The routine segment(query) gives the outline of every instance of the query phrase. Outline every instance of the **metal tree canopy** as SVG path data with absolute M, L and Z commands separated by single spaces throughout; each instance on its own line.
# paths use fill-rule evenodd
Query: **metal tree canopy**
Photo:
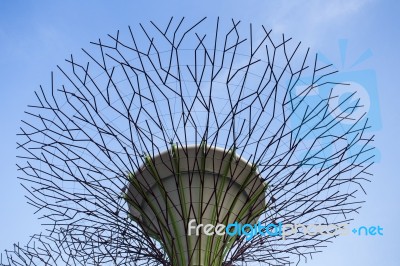
M 364 132 L 368 129 L 367 118 L 353 116 L 360 107 L 352 94 L 339 100 L 336 89 L 342 85 L 332 82 L 335 72 L 330 65 L 323 64 L 306 49 L 284 36 L 275 36 L 263 26 L 244 25 L 237 21 L 226 22 L 202 20 L 195 23 L 172 19 L 162 26 L 153 22 L 113 35 L 94 43 L 90 51 L 84 50 L 80 58 L 72 57 L 52 75 L 49 89 L 39 88 L 36 103 L 29 107 L 19 135 L 20 176 L 29 200 L 44 220 L 43 232 L 34 236 L 27 245 L 15 245 L 14 250 L 7 251 L 2 263 L 8 265 L 287 265 L 308 259 L 339 234 L 332 231 L 309 235 L 299 230 L 285 237 L 256 235 L 250 239 L 243 235 L 190 235 L 187 225 L 191 221 L 212 225 L 237 223 L 312 224 L 337 225 L 351 221 L 361 205 L 362 186 L 369 178 L 368 168 L 373 164 L 372 137 Z

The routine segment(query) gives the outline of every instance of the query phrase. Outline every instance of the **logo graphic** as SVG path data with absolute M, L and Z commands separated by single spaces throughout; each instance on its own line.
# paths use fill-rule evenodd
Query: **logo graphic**
M 214 224 L 196 224 L 196 219 L 191 219 L 188 224 L 188 235 L 206 235 L 208 236 L 217 235 L 221 236 L 228 235 L 232 237 L 244 235 L 247 242 L 257 235 L 265 237 L 281 237 L 284 241 L 289 236 L 299 233 L 305 235 L 314 236 L 319 235 L 342 236 L 346 236 L 350 235 L 350 231 L 348 228 L 349 224 L 345 223 L 337 224 L 294 224 L 290 223 L 286 224 L 278 223 L 272 223 L 265 225 L 258 223 L 254 225 L 250 224 L 241 224 L 237 222 L 226 225 L 222 224 L 212 225 Z M 383 236 L 383 229 L 380 225 L 371 227 L 361 226 L 352 230 L 353 234 L 360 236 L 362 235 L 369 236 L 373 236 L 378 235 Z
M 291 97 L 299 103 L 296 107 L 298 113 L 308 113 L 313 112 L 314 115 L 319 117 L 330 116 L 334 118 L 334 122 L 339 123 L 341 127 L 332 127 L 329 133 L 316 130 L 312 134 L 308 134 L 308 128 L 302 127 L 304 117 L 294 116 L 291 119 L 291 124 L 294 128 L 300 127 L 298 135 L 303 139 L 306 148 L 304 150 L 304 158 L 308 154 L 319 153 L 322 149 L 324 153 L 335 153 L 335 147 L 328 145 L 343 134 L 343 132 L 350 131 L 356 124 L 361 125 L 365 125 L 365 131 L 356 133 L 364 134 L 367 132 L 374 132 L 381 129 L 381 124 L 379 102 L 375 70 L 363 68 L 363 63 L 372 56 L 372 52 L 367 50 L 359 55 L 353 56 L 348 53 L 347 44 L 348 40 L 340 40 L 339 43 L 340 60 L 332 59 L 321 53 L 318 54 L 317 68 L 320 66 L 332 65 L 338 72 L 331 75 L 320 81 L 316 82 L 315 86 L 311 88 L 309 86 L 315 82 L 316 77 L 302 77 L 291 91 Z M 379 152 L 374 148 L 375 161 L 379 161 Z M 324 103 L 328 103 L 328 110 L 319 110 Z M 374 149 L 368 145 L 364 149 Z M 336 147 L 337 150 L 343 147 Z M 348 58 L 357 58 L 351 60 Z

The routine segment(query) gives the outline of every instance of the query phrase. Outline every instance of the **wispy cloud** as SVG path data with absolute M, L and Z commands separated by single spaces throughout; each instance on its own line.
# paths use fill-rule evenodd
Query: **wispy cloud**
M 290 1 L 269 2 L 256 14 L 257 20 L 271 28 L 276 32 L 293 34 L 294 33 L 307 41 L 308 45 L 313 44 L 320 35 L 326 32 L 327 27 L 333 28 L 334 27 L 345 26 L 348 21 L 356 18 L 367 5 L 376 0 L 344 0 L 322 1 L 315 0 L 305 1 Z M 271 13 L 275 15 L 266 15 Z

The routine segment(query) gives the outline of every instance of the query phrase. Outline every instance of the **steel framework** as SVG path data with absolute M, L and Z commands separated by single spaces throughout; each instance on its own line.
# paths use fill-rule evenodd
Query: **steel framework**
M 373 137 L 365 133 L 369 126 L 365 116 L 354 119 L 352 115 L 359 106 L 352 94 L 338 102 L 338 106 L 332 106 L 332 99 L 336 97 L 333 86 L 340 85 L 330 81 L 336 72 L 330 65 L 324 65 L 306 49 L 285 36 L 276 36 L 263 26 L 258 28 L 235 21 L 224 23 L 202 19 L 195 23 L 172 19 L 163 27 L 154 23 L 111 35 L 104 41 L 93 42 L 92 51 L 83 50 L 82 58 L 71 57 L 51 78 L 50 89 L 41 88 L 36 94 L 37 100 L 28 110 L 19 135 L 20 176 L 29 200 L 44 220 L 43 233 L 35 235 L 27 245 L 17 245 L 3 256 L 2 265 L 178 265 L 178 260 L 165 245 L 169 241 L 155 237 L 149 226 L 133 215 L 129 204 L 138 206 L 134 196 L 128 193 L 128 186 L 139 186 L 134 173 L 154 171 L 153 164 L 157 156 L 165 152 L 173 157 L 177 146 L 184 155 L 192 146 L 212 159 L 215 153 L 211 147 L 220 147 L 228 157 L 234 152 L 233 160 L 245 160 L 257 170 L 256 177 L 261 178 L 266 185 L 263 197 L 266 206 L 258 216 L 260 223 L 338 224 L 351 221 L 362 204 L 363 184 L 371 177 L 368 168 L 373 164 Z M 307 235 L 298 232 L 286 238 L 256 236 L 247 241 L 244 236 L 236 237 L 218 265 L 288 265 L 305 260 L 321 250 L 336 234 Z M 176 184 L 180 182 L 180 172 L 168 161 L 163 164 L 172 171 Z M 155 198 L 158 205 L 166 204 L 165 199 Z M 168 198 L 168 192 L 160 185 L 161 194 Z M 181 215 L 182 222 L 188 222 L 188 215 Z M 216 178 L 214 192 L 219 193 Z M 196 205 L 189 201 L 188 209 Z M 341 123 L 352 118 L 352 123 Z M 227 172 L 219 176 L 233 175 Z

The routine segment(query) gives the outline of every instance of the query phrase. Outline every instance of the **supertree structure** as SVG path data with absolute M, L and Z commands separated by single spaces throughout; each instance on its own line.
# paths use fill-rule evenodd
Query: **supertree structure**
M 230 224 L 236 222 L 244 224 L 318 224 L 338 226 L 352 220 L 362 203 L 363 185 L 370 176 L 368 169 L 373 164 L 372 137 L 367 134 L 368 124 L 365 115 L 355 119 L 353 115 L 360 107 L 355 94 L 333 102 L 337 96 L 332 86 L 345 85 L 332 82 L 336 71 L 329 65 L 324 65 L 306 49 L 283 35 L 278 37 L 263 26 L 242 25 L 239 21 L 222 22 L 203 19 L 195 23 L 172 19 L 164 26 L 151 22 L 94 42 L 90 51 L 83 49 L 83 56 L 77 59 L 71 55 L 66 64 L 52 74 L 49 89 L 39 88 L 36 104 L 29 107 L 19 135 L 20 178 L 27 191 L 27 198 L 44 220 L 43 233 L 33 236 L 28 245 L 17 245 L 3 256 L 2 263 L 14 265 L 292 265 L 311 257 L 338 235 L 332 228 L 318 234 L 306 234 L 299 229 L 285 237 L 256 235 L 248 239 L 243 235 L 191 235 L 187 226 L 193 219 L 196 224 Z M 309 95 L 321 95 L 316 99 L 311 101 Z M 341 123 L 351 119 L 351 123 Z

